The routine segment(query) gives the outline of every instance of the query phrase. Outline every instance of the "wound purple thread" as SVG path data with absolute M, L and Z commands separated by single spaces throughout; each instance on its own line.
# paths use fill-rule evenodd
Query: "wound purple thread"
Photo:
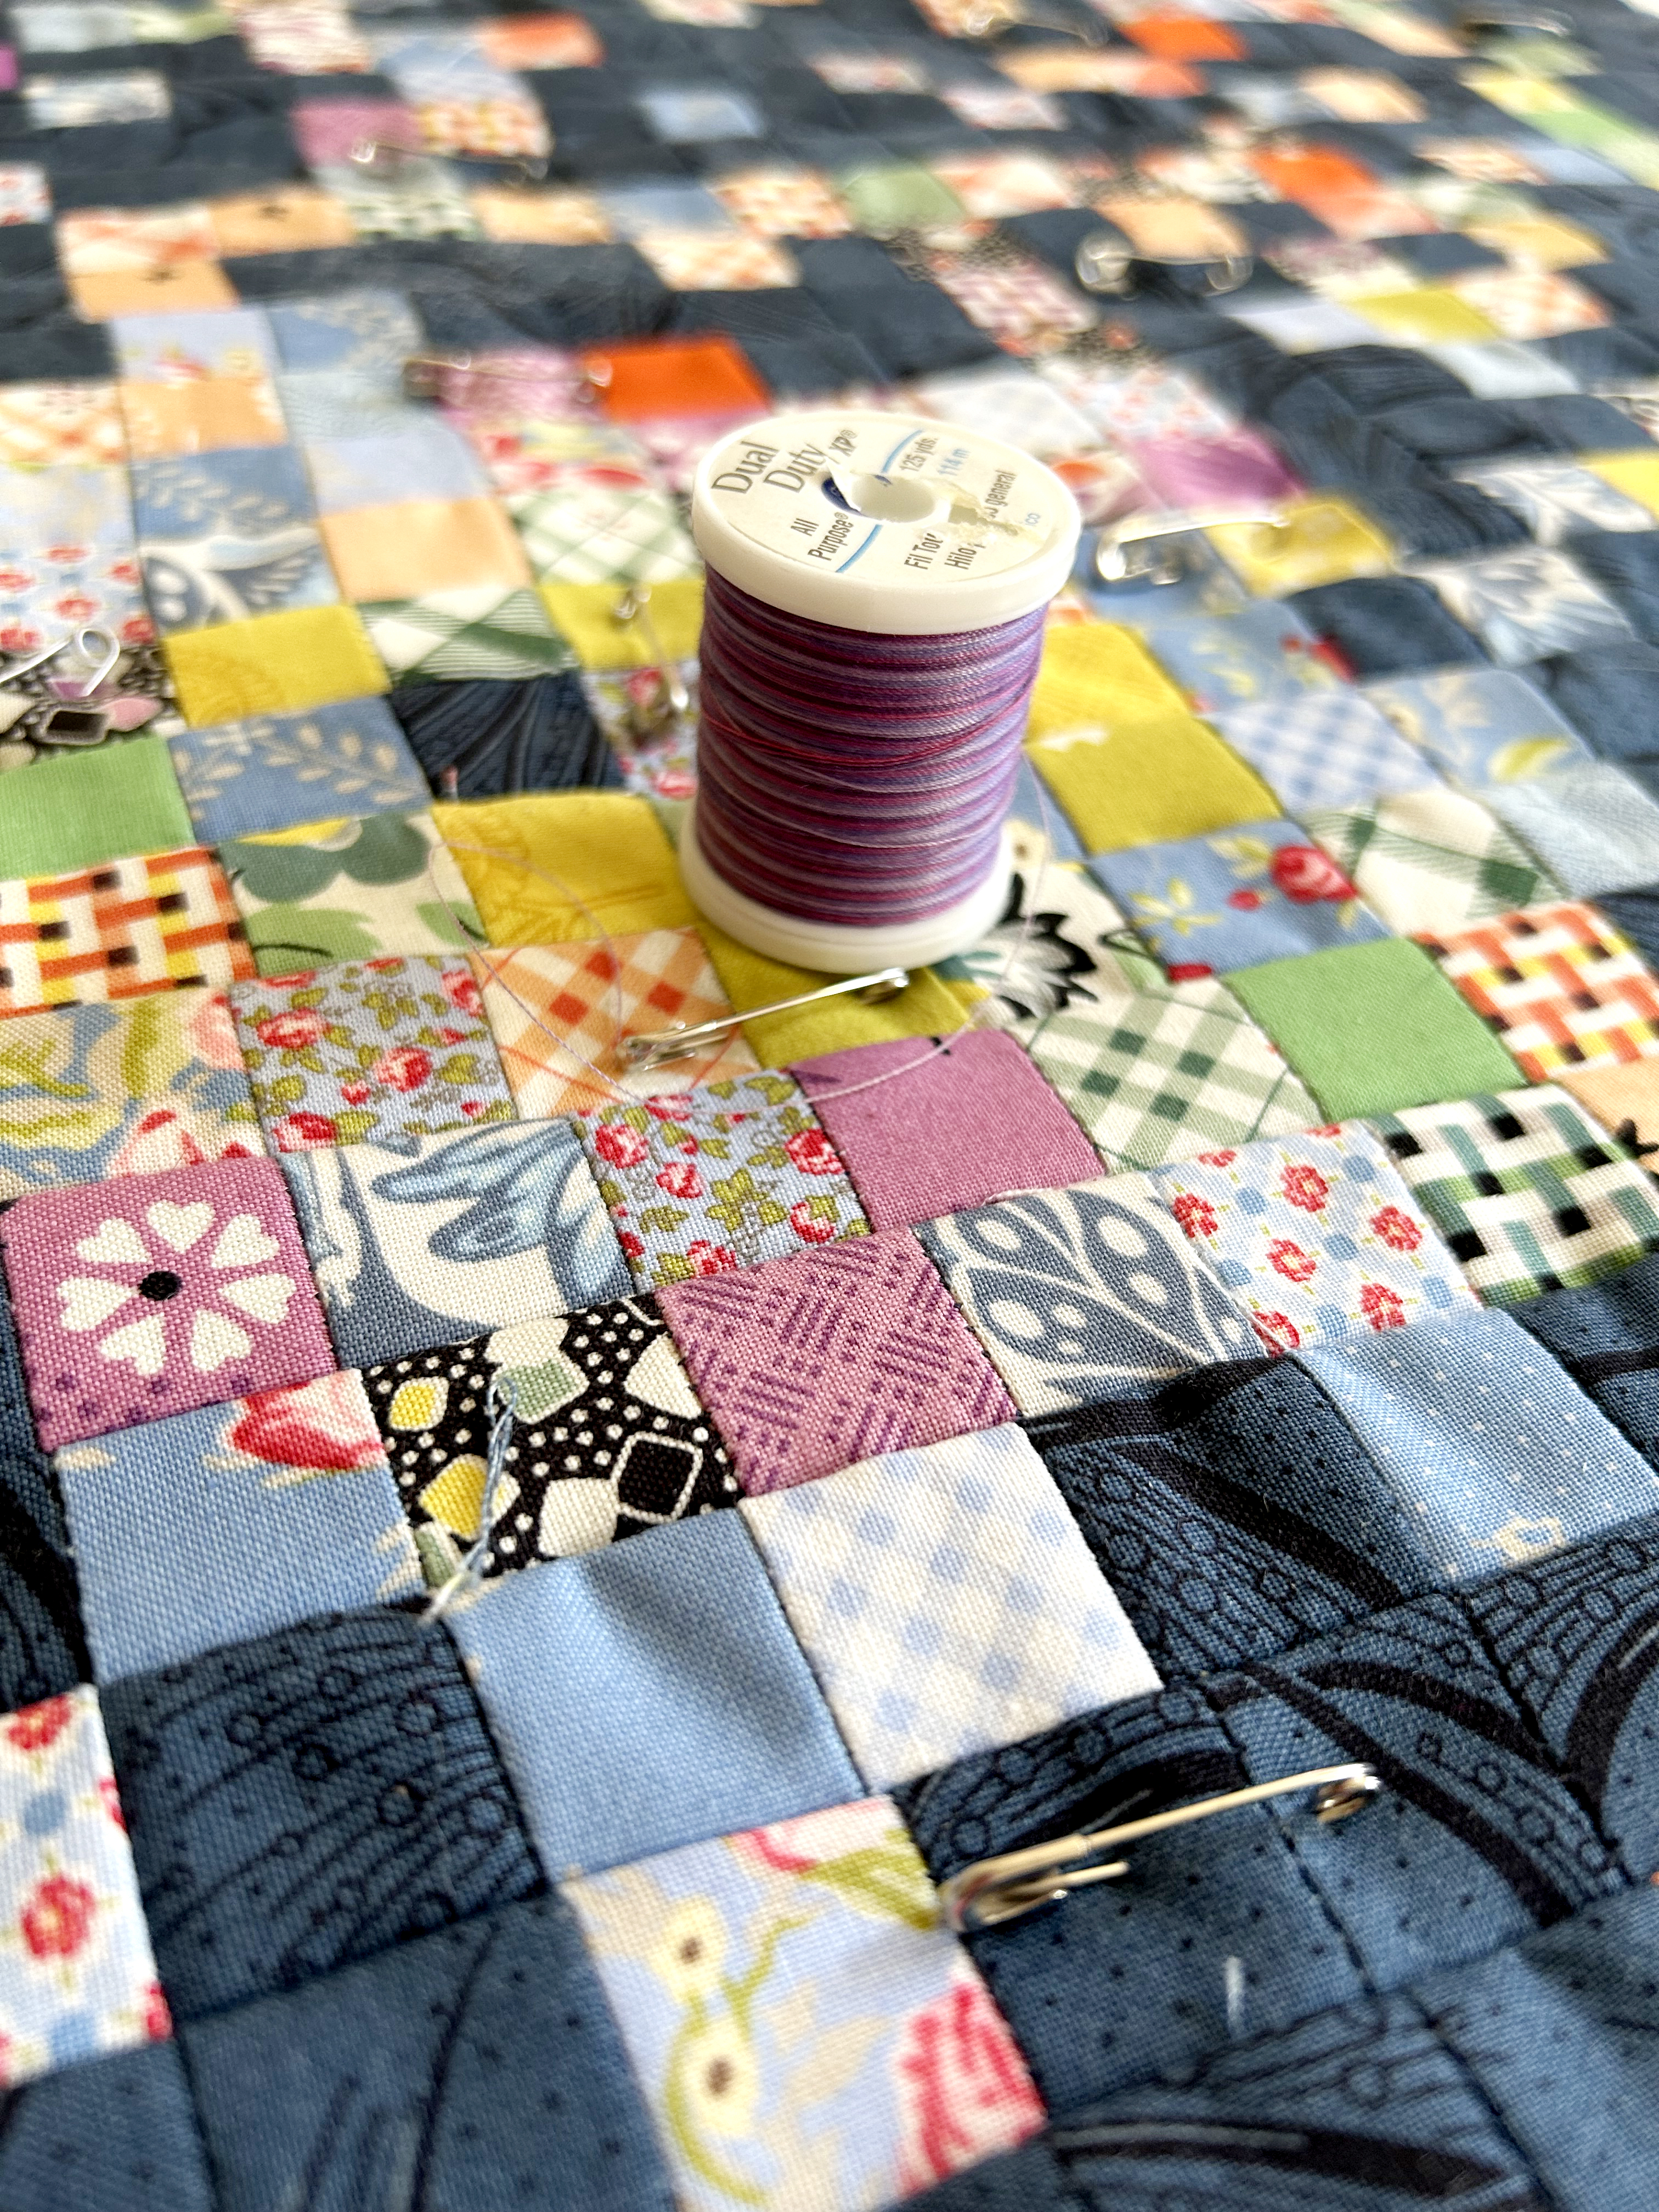
M 851 630 L 783 613 L 739 589 L 708 569 L 702 643 L 696 838 L 708 864 L 733 888 L 771 908 L 809 921 L 852 927 L 926 919 L 972 894 L 991 874 L 1016 774 L 1043 639 L 1045 608 L 980 632 L 892 636 Z

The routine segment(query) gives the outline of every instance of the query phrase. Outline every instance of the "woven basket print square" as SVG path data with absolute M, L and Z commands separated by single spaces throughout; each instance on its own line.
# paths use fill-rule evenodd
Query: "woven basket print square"
M 1620 1065 L 1659 1054 L 1659 982 L 1627 938 L 1587 904 L 1566 904 L 1507 915 L 1491 926 L 1428 939 L 1431 951 L 1471 1006 L 1492 1026 L 1531 1079 L 1542 1084 L 1561 1071 Z
M 122 859 L 70 875 L 0 884 L 0 1013 L 134 998 L 163 986 L 229 982 L 254 972 L 243 924 L 221 867 L 206 850 L 192 849 L 143 858 Z

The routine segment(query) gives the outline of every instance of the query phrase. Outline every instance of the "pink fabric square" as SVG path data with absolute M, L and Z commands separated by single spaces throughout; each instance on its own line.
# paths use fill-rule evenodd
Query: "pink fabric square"
M 884 1231 L 935 1218 L 1015 1191 L 1058 1188 L 1092 1179 L 1101 1173 L 1101 1158 L 1022 1047 L 1001 1031 L 968 1031 L 951 1037 L 939 1051 L 932 1039 L 911 1038 L 859 1047 L 798 1064 L 792 1070 L 831 1138 L 874 1227 Z
M 0 1234 L 37 1432 L 47 1449 L 326 1375 L 337 1365 L 286 1184 L 276 1163 L 262 1158 L 214 1162 L 21 1198 L 0 1220 Z
M 985 1353 L 971 1335 L 940 1277 L 908 1231 L 899 1231 L 664 1288 L 658 1299 L 695 1383 L 731 1450 L 743 1489 L 753 1497 L 813 1480 L 878 1454 L 944 1441 L 1012 1420 L 1017 1411 Z
M 1251 428 L 1242 426 L 1215 438 L 1160 437 L 1135 441 L 1131 451 L 1135 465 L 1161 501 L 1172 507 L 1201 506 L 1218 501 L 1277 504 L 1301 497 L 1304 488 L 1265 440 Z
M 355 146 L 369 141 L 419 151 L 422 142 L 418 119 L 409 106 L 396 101 L 343 99 L 296 103 L 289 112 L 289 122 L 304 161 L 313 168 L 347 163 Z

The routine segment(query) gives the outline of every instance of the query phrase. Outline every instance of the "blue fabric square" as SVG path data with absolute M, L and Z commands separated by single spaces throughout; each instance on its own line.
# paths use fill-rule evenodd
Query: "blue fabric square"
M 286 609 L 330 605 L 339 596 L 314 523 L 311 490 L 298 449 L 291 447 L 224 449 L 181 459 L 133 462 L 131 485 L 145 590 L 158 628 L 168 633 Z
M 642 1534 L 626 1544 L 504 1577 L 449 1619 L 549 1872 L 590 1871 L 852 1800 L 864 1792 L 740 1516 L 720 1512 Z
M 1515 1318 L 1561 1362 L 1573 1379 L 1650 1462 L 1659 1467 L 1659 1257 L 1649 1257 L 1601 1282 L 1582 1288 L 1559 1291 L 1520 1302 L 1513 1310 Z
M 407 811 L 429 804 L 431 791 L 393 714 L 383 698 L 368 698 L 318 707 L 301 714 L 264 715 L 180 732 L 168 740 L 170 757 L 197 834 L 203 844 L 215 844 L 343 815 Z
M 1333 1399 L 1397 1493 L 1437 1568 L 1449 1581 L 1467 1581 L 1540 1557 L 1659 1508 L 1659 1476 L 1508 1313 L 1485 1310 L 1443 1322 L 1437 1319 L 1295 1355 Z
M 400 371 L 404 360 L 422 349 L 423 328 L 407 299 L 400 293 L 381 289 L 361 289 L 273 302 L 266 310 L 283 368 L 287 371 Z
M 411 1534 L 359 1377 L 345 1375 L 115 1432 L 58 1453 L 55 1464 L 64 1487 L 95 1678 L 105 1682 L 297 1623 L 315 1613 L 371 1606 L 424 1589 Z
M 416 416 L 395 429 L 308 441 L 305 451 L 319 513 L 327 514 L 414 500 L 456 501 L 489 494 L 489 481 L 468 443 L 443 422 Z
M 1196 712 L 1209 714 L 1263 700 L 1335 689 L 1340 681 L 1323 653 L 1318 638 L 1296 611 L 1280 601 L 1260 600 L 1232 607 L 1194 606 L 1189 612 L 1168 605 L 1170 588 L 1148 587 L 1145 612 L 1114 611 L 1115 600 L 1101 606 L 1107 619 L 1123 621 L 1139 629 L 1158 660 L 1186 692 Z M 1182 540 L 1183 553 L 1194 542 Z
M 1182 978 L 1227 972 L 1329 947 L 1364 943 L 1389 935 L 1330 858 L 1292 821 L 1249 823 L 1203 837 L 1152 844 L 1097 855 L 1088 862 L 1091 869 L 1173 975 Z
M 411 2204 L 493 2212 L 672 2212 L 672 2200 L 647 2113 L 581 1938 L 562 1899 L 544 1896 L 449 1929 L 300 1989 L 185 2027 L 181 2034 L 223 2203 L 244 2212 L 360 2212 Z
M 176 2018 L 189 2019 L 284 1987 L 542 1889 L 542 1877 L 458 1653 L 441 1626 L 385 1609 L 317 1620 L 111 1685 L 100 1698 L 156 1960 Z
M 656 136 L 670 143 L 756 137 L 764 135 L 765 119 L 754 101 L 735 90 L 721 86 L 665 86 L 641 91 L 637 101 Z
M 9 2212 L 218 2212 L 220 2202 L 204 2161 L 190 2088 L 177 2045 L 170 2040 L 62 2068 L 9 2096 L 0 2111 L 0 2201 Z
M 730 215 L 713 192 L 699 183 L 669 180 L 600 187 L 599 198 L 608 220 L 619 237 L 632 240 L 655 230 L 697 231 L 726 231 L 734 228 Z
M 1526 781 L 1571 761 L 1594 757 L 1580 737 L 1540 690 L 1516 670 L 1462 666 L 1370 685 L 1366 695 L 1415 746 L 1419 747 L 1443 772 L 1468 787 Z
M 275 373 L 279 362 L 269 321 L 263 309 L 246 308 L 172 313 L 117 317 L 110 325 L 120 377 L 133 381 L 178 381 L 182 375 L 248 376 Z

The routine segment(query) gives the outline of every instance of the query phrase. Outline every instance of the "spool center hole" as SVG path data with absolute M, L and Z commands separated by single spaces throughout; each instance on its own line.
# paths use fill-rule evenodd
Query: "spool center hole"
M 854 514 L 878 522 L 915 523 L 933 516 L 939 504 L 936 490 L 915 480 L 903 481 L 869 472 L 835 470 L 823 481 L 826 496 Z

